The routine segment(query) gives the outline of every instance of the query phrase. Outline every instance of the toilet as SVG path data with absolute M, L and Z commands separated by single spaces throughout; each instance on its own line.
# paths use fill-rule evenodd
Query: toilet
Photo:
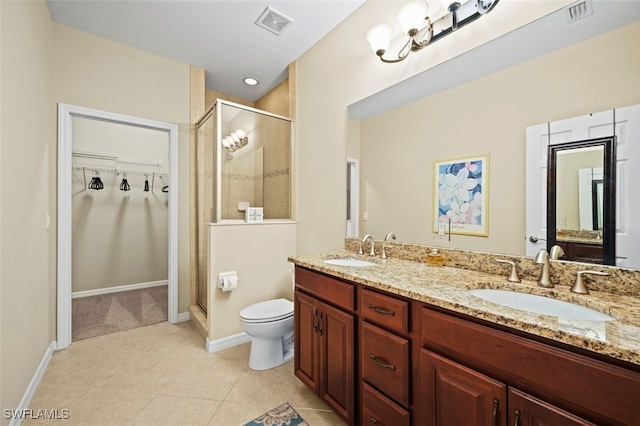
M 254 370 L 265 370 L 279 366 L 293 358 L 294 308 L 294 303 L 286 299 L 282 298 L 257 303 L 244 308 L 240 313 L 240 321 L 245 332 L 252 337 L 249 361 L 249 367 Z

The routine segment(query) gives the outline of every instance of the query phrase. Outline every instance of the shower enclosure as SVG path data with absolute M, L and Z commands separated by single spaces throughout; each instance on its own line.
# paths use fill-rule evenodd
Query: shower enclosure
M 245 221 L 247 207 L 262 207 L 264 221 L 292 220 L 292 119 L 257 109 L 218 99 L 196 124 L 197 156 L 197 188 L 196 207 L 198 214 L 197 222 L 198 250 L 197 304 L 207 313 L 207 270 L 206 263 L 207 239 L 206 227 L 208 223 L 240 223 Z

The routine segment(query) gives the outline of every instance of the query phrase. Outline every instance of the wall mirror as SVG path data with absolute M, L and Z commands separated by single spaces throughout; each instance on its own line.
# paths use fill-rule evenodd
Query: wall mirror
M 548 149 L 547 198 L 547 249 L 559 244 L 565 254 L 560 259 L 615 265 L 615 239 L 616 174 L 615 137 L 611 137 L 601 138 L 550 145 Z
M 618 168 L 617 203 L 617 246 L 618 266 L 640 269 L 637 258 L 632 262 L 622 256 L 626 247 L 635 247 L 628 253 L 637 252 L 638 228 L 632 219 L 633 209 L 626 204 L 637 205 L 633 196 L 634 171 L 639 157 L 634 144 L 626 141 L 637 140 L 639 108 L 624 107 L 637 101 L 623 96 L 623 85 L 637 81 L 637 73 L 632 69 L 627 73 L 626 66 L 616 67 L 612 77 L 601 78 L 615 85 L 599 93 L 580 91 L 578 99 L 569 91 L 557 93 L 571 86 L 566 69 L 583 64 L 580 58 L 588 58 L 590 62 L 606 61 L 607 55 L 618 46 L 636 50 L 637 43 L 624 36 L 626 19 L 637 20 L 634 10 L 624 9 L 618 4 L 610 27 L 604 27 L 599 20 L 603 15 L 592 15 L 590 34 L 566 44 L 576 51 L 576 56 L 528 57 L 529 61 L 518 64 L 500 64 L 501 69 L 491 69 L 482 75 L 460 75 L 462 70 L 477 71 L 479 62 L 461 55 L 446 63 L 370 95 L 348 106 L 346 158 L 358 159 L 359 194 L 350 193 L 351 207 L 359 202 L 358 229 L 353 235 L 371 234 L 380 239 L 392 230 L 402 242 L 529 257 L 547 246 L 546 207 L 547 145 L 543 144 L 547 122 L 576 117 L 590 112 L 587 107 L 609 111 L 615 105 L 617 112 L 617 159 L 626 161 L 627 168 Z M 491 153 L 490 203 L 489 236 L 485 238 L 455 235 L 448 241 L 438 240 L 431 228 L 433 180 L 433 161 L 483 152 Z M 528 253 L 526 197 L 529 191 L 526 170 L 529 152 L 512 146 L 526 141 L 525 129 L 535 123 L 544 123 L 544 131 L 534 155 L 539 166 L 539 195 L 540 240 L 533 254 Z M 516 57 L 507 50 L 516 45 L 520 54 L 533 39 L 537 45 L 551 46 L 569 33 L 560 10 L 501 38 L 499 43 L 501 60 Z M 591 133 L 553 138 L 559 142 L 605 137 L 611 134 L 611 124 L 605 124 Z M 470 57 L 490 58 L 482 62 L 483 67 L 495 64 L 490 42 L 476 49 Z M 595 201 L 605 201 L 605 183 L 592 176 L 589 180 L 603 196 Z M 600 78 L 595 67 L 581 67 L 585 76 L 594 69 L 593 78 Z M 596 210 L 601 215 L 602 227 L 606 228 L 604 204 Z M 610 40 L 595 39 L 605 28 L 609 31 Z M 615 237 L 603 229 L 598 228 L 601 238 Z M 537 24 L 549 23 L 547 30 L 540 31 Z M 482 115 L 477 112 L 491 108 L 492 114 Z M 536 85 L 521 84 L 531 79 L 535 79 Z M 602 2 L 598 5 L 607 9 L 610 4 Z M 577 224 L 576 230 L 588 226 Z M 624 119 L 622 109 L 628 110 Z M 478 83 L 484 75 L 489 77 Z M 560 217 L 569 220 L 568 214 Z

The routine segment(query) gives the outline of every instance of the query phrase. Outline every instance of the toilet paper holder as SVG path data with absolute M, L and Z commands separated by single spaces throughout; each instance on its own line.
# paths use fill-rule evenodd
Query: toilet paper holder
M 222 272 L 218 274 L 218 288 L 224 289 L 222 290 L 224 291 L 228 291 L 234 289 L 235 289 L 235 287 L 239 281 L 239 279 L 236 271 L 230 271 L 226 272 Z M 230 282 L 228 281 L 234 282 L 235 285 L 232 286 L 232 288 L 225 288 L 225 281 Z

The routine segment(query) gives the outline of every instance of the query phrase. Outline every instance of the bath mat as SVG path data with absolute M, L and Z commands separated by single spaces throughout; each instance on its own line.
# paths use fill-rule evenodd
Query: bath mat
M 287 402 L 277 407 L 272 409 L 253 420 L 243 426 L 308 426 L 308 423 L 295 411 L 291 405 Z

